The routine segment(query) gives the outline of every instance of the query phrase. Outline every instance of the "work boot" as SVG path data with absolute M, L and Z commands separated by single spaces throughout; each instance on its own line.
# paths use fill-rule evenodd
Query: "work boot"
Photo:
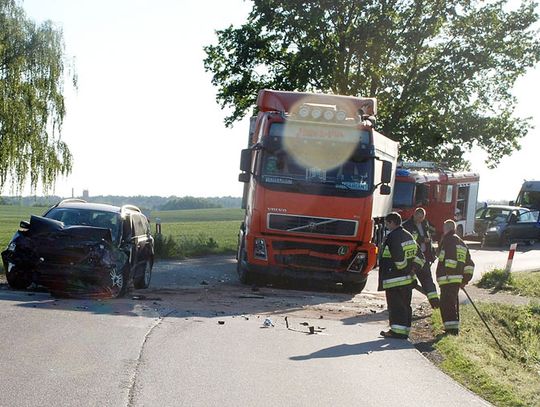
M 387 331 L 382 331 L 381 330 L 380 335 L 386 338 L 404 339 L 408 339 L 408 335 L 397 333 L 393 331 L 391 329 Z

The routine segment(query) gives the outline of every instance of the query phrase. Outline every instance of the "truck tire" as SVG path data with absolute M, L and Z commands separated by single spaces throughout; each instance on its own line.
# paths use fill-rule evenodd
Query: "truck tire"
M 349 282 L 344 284 L 344 288 L 346 292 L 351 293 L 358 294 L 362 292 L 365 287 L 367 283 L 367 278 L 366 280 L 359 282 Z
M 245 247 L 245 241 L 243 238 L 240 242 L 237 257 L 237 270 L 239 281 L 243 284 L 249 284 L 251 279 L 250 278 L 250 274 L 247 269 L 246 262 L 247 264 L 247 255 Z

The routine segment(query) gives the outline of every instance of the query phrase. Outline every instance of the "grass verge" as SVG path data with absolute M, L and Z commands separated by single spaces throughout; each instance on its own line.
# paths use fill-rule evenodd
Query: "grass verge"
M 501 269 L 496 269 L 484 274 L 481 279 L 477 284 L 477 287 L 489 289 L 500 289 L 508 291 L 514 294 L 532 297 L 540 297 L 540 270 L 529 272 L 519 272 L 507 274 Z
M 540 305 L 516 306 L 504 304 L 478 303 L 477 306 L 508 355 L 506 360 L 471 304 L 461 308 L 461 332 L 459 336 L 443 336 L 442 323 L 439 312 L 432 315 L 432 323 L 436 338 L 433 347 L 442 355 L 441 369 L 470 390 L 497 406 L 536 406 L 540 404 Z

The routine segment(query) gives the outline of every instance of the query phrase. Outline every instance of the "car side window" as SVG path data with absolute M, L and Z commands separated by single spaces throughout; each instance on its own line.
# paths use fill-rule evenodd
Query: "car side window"
M 146 235 L 147 233 L 147 229 L 142 216 L 138 214 L 134 214 L 133 217 L 134 228 L 134 232 L 135 236 L 139 236 Z
M 534 220 L 532 217 L 531 212 L 525 211 L 523 212 L 521 212 L 517 220 L 518 223 L 525 223 L 534 222 Z

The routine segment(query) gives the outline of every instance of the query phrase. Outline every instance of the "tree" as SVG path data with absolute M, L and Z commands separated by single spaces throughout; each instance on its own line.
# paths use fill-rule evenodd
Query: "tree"
M 21 189 L 29 178 L 31 187 L 34 192 L 40 182 L 46 192 L 60 174 L 65 175 L 71 171 L 72 157 L 67 145 L 61 139 L 61 128 L 65 113 L 63 90 L 65 73 L 63 33 L 49 21 L 38 25 L 27 18 L 23 9 L 15 0 L 0 0 L 0 192 L 9 181 L 12 188 Z M 75 87 L 76 77 L 72 75 Z
M 317 91 L 341 94 L 377 97 L 379 103 L 378 128 L 387 136 L 400 142 L 402 159 L 441 161 L 457 168 L 468 167 L 462 155 L 476 144 L 488 152 L 487 165 L 495 167 L 502 157 L 519 148 L 519 141 L 531 128 L 529 119 L 514 117 L 515 97 L 510 93 L 516 80 L 540 59 L 540 43 L 533 26 L 538 20 L 535 2 L 524 0 L 517 9 L 511 10 L 506 0 L 485 1 L 469 0 L 310 0 L 254 0 L 252 10 L 245 24 L 238 28 L 230 27 L 217 31 L 217 44 L 205 46 L 205 69 L 213 74 L 212 83 L 218 88 L 217 100 L 223 108 L 232 108 L 231 114 L 224 119 L 229 127 L 253 106 L 259 89 L 267 88 L 284 90 Z

